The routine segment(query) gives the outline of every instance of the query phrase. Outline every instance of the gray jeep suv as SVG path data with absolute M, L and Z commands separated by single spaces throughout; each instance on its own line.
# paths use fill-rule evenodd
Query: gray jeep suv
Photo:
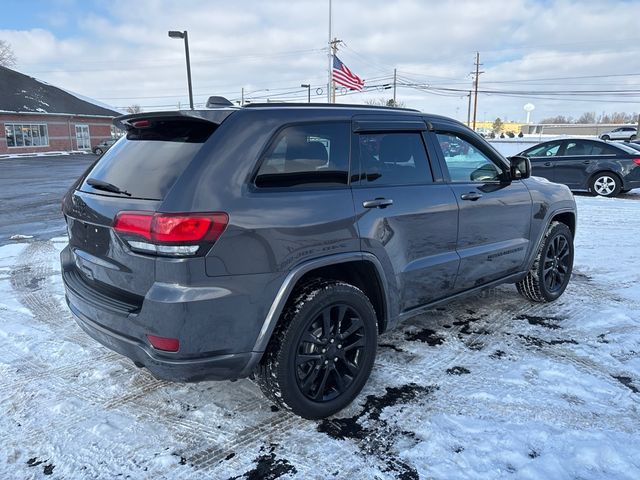
M 128 133 L 79 178 L 63 199 L 63 212 L 68 226 L 69 244 L 60 255 L 68 305 L 82 328 L 96 340 L 147 368 L 157 377 L 179 381 L 253 377 L 270 399 L 306 418 L 322 418 L 341 410 L 357 396 L 368 378 L 376 355 L 377 337 L 405 319 L 460 295 L 506 282 L 516 283 L 520 293 L 534 302 L 555 301 L 567 286 L 572 270 L 576 207 L 568 187 L 531 177 L 527 158 L 515 157 L 507 161 L 480 137 L 455 120 L 404 109 L 339 105 L 266 105 L 126 115 L 114 121 Z

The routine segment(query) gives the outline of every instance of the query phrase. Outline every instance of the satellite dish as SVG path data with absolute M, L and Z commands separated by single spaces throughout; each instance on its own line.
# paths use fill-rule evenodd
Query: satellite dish
M 526 118 L 526 123 L 529 124 L 530 122 L 530 116 L 531 112 L 535 109 L 535 105 L 531 104 L 533 103 L 528 103 L 523 106 L 524 111 L 527 113 Z

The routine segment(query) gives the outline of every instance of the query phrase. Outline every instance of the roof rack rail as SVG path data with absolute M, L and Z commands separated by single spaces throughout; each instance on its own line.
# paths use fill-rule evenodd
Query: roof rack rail
M 410 108 L 402 107 L 381 106 L 362 104 L 338 104 L 316 103 L 304 103 L 272 102 L 267 103 L 253 103 L 247 104 L 242 108 L 254 108 L 277 107 L 298 107 L 317 108 L 315 107 L 324 108 L 352 108 L 373 109 L 396 110 L 416 112 L 420 112 L 420 110 Z

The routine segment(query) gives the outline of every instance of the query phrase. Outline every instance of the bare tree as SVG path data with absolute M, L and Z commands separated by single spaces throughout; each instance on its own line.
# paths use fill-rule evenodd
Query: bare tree
M 404 108 L 406 103 L 399 101 L 395 101 L 391 98 L 392 99 L 379 98 L 374 99 L 366 99 L 364 103 L 368 105 L 381 106 L 395 107 Z
M 13 67 L 16 65 L 17 61 L 16 57 L 11 46 L 8 42 L 4 40 L 0 40 L 0 65 L 7 67 Z
M 134 104 L 129 106 L 125 109 L 127 113 L 131 114 L 142 113 L 142 111 L 143 111 L 141 106 L 137 104 Z

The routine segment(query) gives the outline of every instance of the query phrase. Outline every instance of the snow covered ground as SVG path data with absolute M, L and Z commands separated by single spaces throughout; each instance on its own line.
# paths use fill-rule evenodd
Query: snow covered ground
M 67 239 L 21 240 L 0 247 L 0 478 L 235 478 L 314 478 L 559 479 L 640 479 L 640 190 L 613 200 L 578 195 L 579 216 L 574 277 L 563 297 L 554 304 L 534 305 L 519 297 L 513 286 L 503 286 L 418 316 L 380 340 L 379 356 L 370 381 L 355 405 L 330 420 L 312 422 L 281 412 L 264 399 L 251 381 L 174 384 L 158 380 L 91 340 L 78 328 L 65 307 L 57 256 Z

